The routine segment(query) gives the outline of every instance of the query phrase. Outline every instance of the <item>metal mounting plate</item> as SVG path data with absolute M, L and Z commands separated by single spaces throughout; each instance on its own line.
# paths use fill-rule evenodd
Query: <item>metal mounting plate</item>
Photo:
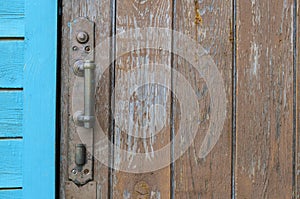
M 88 129 L 75 125 L 69 133 L 69 138 L 68 157 L 68 175 L 69 179 L 75 183 L 74 186 L 82 186 L 93 180 L 93 151 L 94 129 Z M 94 31 L 95 23 L 83 17 L 81 17 L 76 19 L 70 23 L 70 47 L 69 63 L 74 72 L 75 75 L 79 76 L 83 76 L 83 71 L 81 71 L 81 64 L 77 64 L 80 62 L 84 62 L 86 60 L 94 61 Z M 75 149 L 77 144 L 84 144 L 86 148 L 85 164 L 81 165 L 76 165 L 75 157 L 76 151 Z M 83 110 L 84 105 L 83 94 L 77 97 L 78 101 L 76 106 L 74 110 Z M 78 77 L 80 84 L 76 88 L 80 93 L 84 93 L 83 88 L 84 82 L 82 77 Z
M 94 61 L 94 39 L 95 41 L 94 34 L 95 26 L 94 22 L 91 21 L 86 18 L 82 17 L 75 19 L 74 21 L 70 23 L 70 48 L 69 50 L 70 54 L 69 59 L 69 63 L 72 68 L 74 67 L 76 62 L 78 61 L 89 60 Z M 77 39 L 79 34 L 80 36 L 82 32 L 88 35 L 88 38 L 86 42 L 83 42 Z M 82 76 L 82 73 L 78 72 L 76 67 L 74 71 L 76 75 Z

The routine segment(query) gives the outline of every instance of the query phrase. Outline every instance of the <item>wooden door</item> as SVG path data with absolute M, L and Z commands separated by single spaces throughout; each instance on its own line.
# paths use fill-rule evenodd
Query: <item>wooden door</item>
M 297 167 L 299 107 L 296 95 L 299 85 L 296 44 L 297 22 L 297 3 L 292 0 L 281 0 L 274 2 L 270 0 L 258 1 L 235 0 L 231 1 L 195 0 L 166 0 L 162 1 L 148 0 L 130 0 L 124 1 L 106 0 L 62 1 L 62 40 L 61 107 L 60 198 L 69 198 L 192 198 L 297 198 Z M 94 39 L 91 34 L 88 39 L 93 39 L 94 44 L 87 54 L 91 54 L 96 66 L 95 110 L 96 126 L 86 132 L 93 136 L 88 143 L 86 164 L 92 164 L 91 170 L 84 170 L 79 173 L 73 170 L 76 148 L 83 141 L 73 118 L 75 109 L 83 105 L 83 94 L 75 89 L 83 90 L 83 77 L 79 77 L 74 74 L 72 57 L 78 46 L 74 46 L 73 24 L 84 18 L 89 20 L 94 26 Z M 77 183 L 70 175 L 92 175 L 90 181 L 85 184 Z M 86 26 L 82 24 L 81 30 L 90 33 Z M 79 44 L 80 49 L 86 50 L 84 44 Z M 99 128 L 105 133 L 99 135 Z

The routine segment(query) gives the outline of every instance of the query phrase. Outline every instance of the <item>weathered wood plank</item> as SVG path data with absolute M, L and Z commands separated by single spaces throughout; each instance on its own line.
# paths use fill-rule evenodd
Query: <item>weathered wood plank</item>
M 24 198 L 22 196 L 22 190 L 18 190 L 20 189 L 16 190 L 1 190 L 0 193 L 0 198 L 7 199 L 20 199 Z
M 237 22 L 237 78 L 237 149 L 236 172 L 236 194 L 237 198 L 292 198 L 292 176 L 293 110 L 293 0 L 280 0 L 275 2 L 270 0 L 264 1 L 248 1 L 238 0 L 237 11 L 238 9 Z
M 95 42 L 96 46 L 110 37 L 111 25 L 110 0 L 77 1 L 64 0 L 63 4 L 62 37 L 62 52 L 61 56 L 62 60 L 62 70 L 61 75 L 62 79 L 61 88 L 61 96 L 62 124 L 61 145 L 60 184 L 61 182 L 60 191 L 60 197 L 65 198 L 66 196 L 65 187 L 65 182 L 69 180 L 68 163 L 74 154 L 74 145 L 77 144 L 75 140 L 79 141 L 77 134 L 72 116 L 74 113 L 71 109 L 73 88 L 75 76 L 69 65 L 69 31 L 70 33 L 69 23 L 79 17 L 86 17 L 95 22 Z M 96 115 L 101 127 L 106 133 L 109 132 L 109 113 L 110 107 L 109 103 L 110 95 L 110 79 L 109 70 L 106 70 L 100 80 L 96 80 L 99 87 L 97 87 L 96 106 Z M 97 183 L 97 198 L 108 198 L 109 181 L 108 168 L 95 158 L 94 165 L 94 179 Z M 95 62 L 98 68 L 102 65 L 100 58 L 103 53 L 109 54 L 109 47 L 106 52 L 96 51 Z M 97 131 L 95 133 L 95 143 L 97 143 Z M 84 185 L 83 187 L 78 187 L 82 190 L 85 189 Z M 77 197 L 85 197 L 80 195 Z
M 21 187 L 22 187 L 22 140 L 17 139 L 19 140 L 0 140 L 0 188 Z
M 3 15 L 24 15 L 24 6 L 25 0 L 11 0 L 7 1 L 1 1 L 0 4 L 0 16 Z
M 25 28 L 24 21 L 24 16 L 22 15 L 0 15 L 0 37 L 24 37 Z
M 24 62 L 24 42 L 22 41 L 0 41 L 0 88 L 21 88 L 22 86 Z
M 155 78 L 159 78 L 163 67 L 171 67 L 171 54 L 162 50 L 154 49 L 145 49 L 143 44 L 153 42 L 151 33 L 139 37 L 137 28 L 158 27 L 171 29 L 172 21 L 172 1 L 168 0 L 162 1 L 147 0 L 143 1 L 135 1 L 125 2 L 117 1 L 116 24 L 116 31 L 119 33 L 133 29 L 133 31 L 129 38 L 123 38 L 116 42 L 117 49 L 117 53 L 122 51 L 122 47 L 143 47 L 126 53 L 117 58 L 115 71 L 116 82 L 114 111 L 115 109 L 115 127 L 114 142 L 116 147 L 132 153 L 132 155 L 127 156 L 119 151 L 114 151 L 114 166 L 117 168 L 133 169 L 136 174 L 123 172 L 115 170 L 113 177 L 113 198 L 170 198 L 170 167 L 168 166 L 159 170 L 149 171 L 142 174 L 138 172 L 151 161 L 160 164 L 159 158 L 165 161 L 170 160 L 170 148 L 167 148 L 166 157 L 158 157 L 156 151 L 167 145 L 170 141 L 170 113 L 171 95 L 170 91 L 171 85 L 168 77 L 171 73 L 170 70 L 164 74 L 166 82 L 162 87 L 156 84 Z M 165 50 L 171 50 L 171 35 L 168 37 L 161 38 L 161 35 L 154 39 L 157 48 L 161 40 L 169 44 Z M 137 153 L 143 154 L 139 162 L 137 160 Z M 154 84 L 147 83 L 143 85 L 140 83 L 148 80 Z M 156 121 L 164 122 L 164 126 L 160 126 Z M 132 165 L 125 166 L 129 161 L 133 161 Z M 135 92 L 131 93 L 136 86 Z M 143 134 L 144 138 L 140 138 Z
M 19 137 L 23 135 L 22 131 L 23 115 L 23 93 L 20 91 L 2 91 L 4 92 L 0 92 L 0 137 Z
M 224 126 L 219 139 L 211 152 L 204 158 L 199 159 L 199 154 L 201 145 L 205 136 L 208 132 L 208 128 L 212 112 L 210 108 L 212 99 L 205 79 L 198 73 L 203 72 L 196 69 L 197 67 L 192 65 L 185 59 L 175 56 L 174 61 L 174 69 L 182 74 L 196 93 L 199 106 L 199 114 L 201 122 L 196 136 L 190 148 L 174 163 L 175 169 L 175 198 L 180 198 L 184 199 L 193 198 L 230 198 L 231 192 L 231 132 L 232 78 L 232 46 L 231 41 L 232 1 L 211 1 L 207 0 L 201 1 L 195 1 L 183 0 L 177 2 L 175 20 L 175 30 L 181 32 L 198 44 L 204 48 L 215 63 L 223 79 L 227 97 L 227 113 Z M 174 112 L 175 134 L 177 134 L 179 124 L 181 118 L 180 113 L 182 105 L 178 106 L 181 103 L 189 103 L 177 101 L 175 104 Z M 180 88 L 178 76 L 174 75 L 174 87 Z M 185 46 L 185 41 L 181 38 L 176 46 Z M 181 137 L 181 143 L 186 142 L 186 137 Z M 188 54 L 197 54 L 193 51 Z
M 295 174 L 294 174 L 296 178 L 295 187 L 296 189 L 295 198 L 300 198 L 300 12 L 299 7 L 300 9 L 300 4 L 297 0 L 296 7 L 296 15 L 295 13 L 296 19 L 296 24 L 297 28 L 296 37 L 296 57 L 297 55 L 296 62 L 296 92 L 296 116 L 295 114 L 296 120 L 296 158 L 296 163 Z

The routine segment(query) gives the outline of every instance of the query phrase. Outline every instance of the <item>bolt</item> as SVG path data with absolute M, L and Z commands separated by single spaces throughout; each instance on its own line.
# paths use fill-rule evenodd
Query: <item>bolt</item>
M 78 33 L 76 38 L 79 43 L 84 43 L 88 42 L 89 37 L 87 33 L 82 31 L 83 32 L 80 32 Z
M 89 174 L 89 170 L 87 169 L 85 169 L 84 172 L 85 175 Z
M 91 48 L 90 50 L 90 46 L 86 46 L 85 49 L 86 52 L 90 52 Z
M 72 169 L 71 173 L 72 171 L 72 174 L 77 175 L 77 170 L 76 169 Z
M 78 49 L 78 47 L 76 46 L 74 46 L 72 47 L 73 51 L 77 51 Z

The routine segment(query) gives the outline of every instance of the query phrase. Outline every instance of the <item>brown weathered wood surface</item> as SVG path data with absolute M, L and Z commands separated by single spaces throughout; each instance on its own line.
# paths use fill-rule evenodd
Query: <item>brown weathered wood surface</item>
M 295 172 L 295 186 L 296 190 L 295 191 L 295 195 L 297 199 L 300 198 L 300 47 L 299 49 L 300 43 L 300 30 L 299 32 L 300 24 L 300 18 L 299 7 L 300 5 L 299 0 L 296 9 L 296 15 L 294 16 L 297 16 L 296 21 L 297 30 L 296 35 L 296 50 L 297 48 L 296 55 L 296 73 L 297 71 L 296 78 L 296 116 L 295 114 L 296 120 L 296 150 L 295 159 L 296 163 Z
M 176 2 L 175 30 L 185 34 L 203 47 L 212 58 L 221 74 L 223 79 L 227 97 L 227 113 L 225 123 L 220 138 L 215 146 L 208 156 L 202 159 L 198 158 L 201 145 L 205 136 L 208 132 L 208 127 L 211 120 L 210 104 L 211 100 L 207 85 L 197 70 L 187 62 L 188 60 L 175 56 L 174 61 L 174 68 L 183 75 L 195 91 L 199 93 L 198 98 L 200 117 L 201 122 L 196 137 L 188 150 L 175 163 L 175 188 L 174 186 L 175 197 L 184 199 L 193 198 L 230 198 L 231 192 L 231 128 L 232 78 L 232 50 L 231 33 L 232 11 L 232 1 L 211 1 L 207 0 L 201 1 L 195 1 L 184 0 Z M 176 106 L 174 110 L 175 118 L 175 126 L 178 126 L 180 121 L 180 107 Z M 176 76 L 174 76 L 174 86 L 179 86 L 177 82 Z M 181 142 L 185 142 L 185 138 L 182 138 Z M 176 128 L 175 133 L 178 133 Z
M 170 88 L 178 86 L 175 74 L 167 89 L 153 84 L 140 86 L 133 94 L 128 91 L 135 86 L 135 79 L 155 79 L 152 73 L 158 70 L 161 65 L 172 67 L 182 74 L 197 94 L 200 110 L 199 117 L 201 124 L 197 135 L 189 149 L 173 165 L 143 174 L 136 174 L 115 170 L 110 174 L 109 168 L 96 160 L 94 166 L 94 179 L 97 183 L 97 198 L 163 198 L 232 198 L 232 187 L 235 198 L 279 198 L 299 198 L 300 188 L 299 172 L 300 168 L 300 108 L 299 104 L 300 98 L 299 90 L 300 84 L 300 54 L 297 50 L 297 74 L 293 73 L 294 40 L 293 35 L 293 0 L 263 1 L 253 0 L 249 1 L 237 0 L 237 34 L 236 57 L 233 57 L 233 1 L 227 0 L 222 1 L 204 0 L 192 1 L 186 0 L 176 1 L 166 0 L 162 1 L 146 0 L 117 1 L 111 0 L 63 0 L 62 32 L 61 97 L 61 122 L 62 126 L 61 139 L 60 198 L 65 198 L 68 178 L 68 162 L 74 154 L 74 141 L 79 137 L 71 135 L 75 128 L 71 113 L 72 93 L 75 75 L 69 65 L 69 23 L 79 16 L 87 17 L 95 23 L 96 46 L 113 34 L 112 29 L 116 28 L 116 33 L 121 33 L 134 28 L 159 27 L 173 29 L 185 34 L 203 47 L 215 63 L 223 78 L 227 101 L 226 107 L 227 115 L 221 135 L 213 150 L 204 158 L 198 158 L 199 150 L 211 119 L 210 94 L 207 83 L 190 63 L 182 57 L 168 53 L 172 46 L 172 37 L 160 38 L 170 45 L 170 49 L 142 49 L 128 52 L 117 58 L 115 64 L 115 71 L 106 70 L 97 84 L 96 103 L 96 115 L 99 123 L 109 137 L 110 119 L 110 110 L 114 110 L 115 118 L 113 137 L 116 146 L 127 151 L 150 154 L 168 144 L 178 132 L 182 107 L 175 95 L 171 95 Z M 154 135 L 153 115 L 165 122 L 160 132 L 153 137 L 144 139 L 128 135 L 143 131 L 146 136 Z M 235 137 L 232 137 L 233 123 L 233 99 L 237 100 L 236 110 L 236 151 L 231 152 Z M 293 175 L 293 124 L 295 120 L 296 126 L 295 170 Z M 121 168 L 125 165 L 119 153 L 115 151 L 113 161 L 116 168 Z M 114 75 L 116 84 L 122 85 L 122 89 L 112 88 L 111 71 Z M 96 50 L 96 65 L 101 65 L 100 57 L 103 53 Z M 84 187 L 78 187 L 79 198 L 85 198 Z M 124 126 L 118 122 L 117 116 L 125 116 L 120 118 L 128 124 Z M 234 164 L 235 184 L 232 184 L 232 163 Z M 233 58 L 236 58 L 237 75 L 233 70 Z M 117 49 L 124 44 L 124 39 L 116 42 Z M 136 72 L 144 64 L 155 64 Z M 232 90 L 235 77 L 237 81 L 237 91 Z M 298 1 L 297 25 L 299 30 L 300 25 Z M 299 39 L 300 33 L 297 29 L 297 49 L 300 44 Z M 296 112 L 293 108 L 294 93 L 296 96 Z M 295 180 L 295 192 L 293 196 L 293 176 Z M 151 127 L 146 130 L 141 128 L 145 125 Z M 129 104 L 124 100 L 129 95 Z M 292 82 L 295 74 L 297 82 Z M 292 89 L 296 83 L 296 92 Z M 112 47 L 106 51 L 114 51 Z M 136 38 L 136 43 L 142 42 Z M 174 135 L 171 133 L 174 126 Z M 129 118 L 134 118 L 132 123 Z
M 110 37 L 111 31 L 111 24 L 110 1 L 106 0 L 82 1 L 73 0 L 71 1 L 63 1 L 62 33 L 62 54 L 61 75 L 62 79 L 61 96 L 62 127 L 61 140 L 61 157 L 60 182 L 61 184 L 60 197 L 65 199 L 65 182 L 68 181 L 68 161 L 73 154 L 74 157 L 74 150 L 75 146 L 74 139 L 79 140 L 77 136 L 73 136 L 71 132 L 75 132 L 75 126 L 72 117 L 71 107 L 72 101 L 72 92 L 75 76 L 69 64 L 69 46 L 70 44 L 69 39 L 70 31 L 68 23 L 79 17 L 86 17 L 95 22 L 95 44 L 98 44 Z M 99 122 L 102 128 L 108 132 L 109 124 L 109 104 L 108 106 L 110 95 L 109 96 L 110 78 L 108 70 L 98 84 L 102 85 L 98 89 L 104 94 L 99 98 L 97 98 L 97 104 L 101 104 L 101 108 L 97 107 L 96 114 L 101 114 Z M 108 168 L 95 159 L 94 168 L 94 179 L 97 183 L 97 198 L 107 198 L 108 194 L 108 187 L 109 181 Z M 95 64 L 99 66 L 101 64 L 96 56 Z M 80 198 L 85 198 L 85 196 L 81 194 Z
M 236 198 L 292 198 L 292 176 L 293 110 L 293 0 L 265 1 L 247 1 L 239 0 L 237 7 L 237 118 L 237 143 L 236 176 Z
M 119 116 L 122 124 L 127 122 L 128 126 L 123 127 L 116 122 L 115 131 L 115 145 L 121 149 L 137 153 L 142 153 L 151 158 L 152 152 L 157 150 L 169 143 L 170 139 L 170 123 L 169 119 L 170 113 L 171 95 L 169 89 L 164 89 L 154 84 L 139 85 L 134 93 L 129 93 L 139 81 L 140 78 L 144 79 L 154 80 L 160 66 L 155 64 L 159 64 L 170 66 L 171 62 L 171 55 L 167 52 L 162 52 L 157 49 L 137 49 L 122 56 L 116 59 L 116 68 L 115 73 L 116 81 L 116 85 L 122 85 L 121 89 L 115 89 L 115 111 Z M 116 34 L 132 29 L 152 27 L 171 28 L 172 16 L 172 1 L 168 0 L 164 1 L 144 0 L 146 1 L 129 1 L 126 3 L 117 2 L 116 17 Z M 141 174 L 134 174 L 122 172 L 115 170 L 113 177 L 113 198 L 169 198 L 170 194 L 170 169 L 168 166 L 160 170 Z M 166 120 L 165 126 L 158 132 L 150 126 L 155 116 L 164 119 L 154 108 L 156 103 L 160 103 L 165 114 Z M 121 40 L 116 43 L 117 49 L 122 45 L 133 45 L 135 42 L 139 47 L 141 40 L 147 41 L 152 38 L 135 38 L 135 33 L 132 33 L 132 42 Z M 122 167 L 124 158 L 128 161 L 136 156 L 130 157 L 121 157 L 120 159 L 121 154 L 115 151 L 114 154 L 114 162 L 116 167 Z M 131 165 L 137 169 L 146 162 L 147 157 L 136 165 Z M 134 137 L 139 134 L 145 135 L 149 138 Z M 116 108 L 121 102 L 125 105 L 120 109 Z M 171 38 L 162 38 L 168 41 L 171 48 Z M 153 66 L 147 66 L 143 68 L 143 64 L 154 64 Z M 129 102 L 124 100 L 128 97 L 133 98 Z M 130 110 L 130 106 L 134 106 L 134 111 Z M 126 73 L 129 74 L 130 79 L 126 78 Z M 140 73 L 135 70 L 141 68 Z M 127 111 L 129 114 L 125 117 Z M 134 118 L 132 122 L 130 118 Z

